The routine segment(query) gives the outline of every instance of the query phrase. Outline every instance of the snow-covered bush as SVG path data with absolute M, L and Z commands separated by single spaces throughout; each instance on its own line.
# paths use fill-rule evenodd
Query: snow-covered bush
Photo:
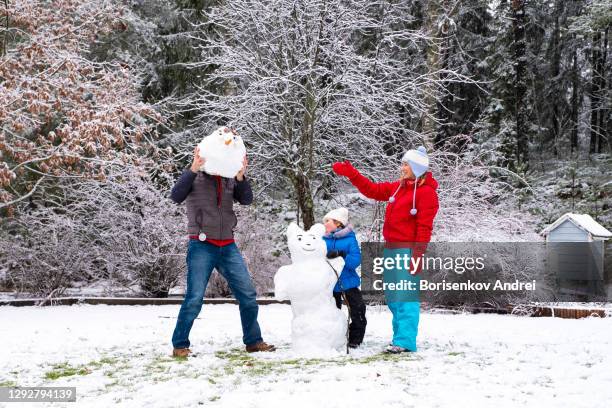
M 289 262 L 289 257 L 284 248 L 285 244 L 283 231 L 287 225 L 271 221 L 272 217 L 266 213 L 262 202 L 256 200 L 252 206 L 234 206 L 239 219 L 235 233 L 235 238 L 247 265 L 257 292 L 258 296 L 264 296 L 273 290 L 273 277 L 276 271 L 280 266 Z M 279 242 L 283 243 L 279 249 Z
M 95 257 L 93 253 L 94 248 L 90 247 L 81 234 L 83 224 L 69 216 L 44 209 L 39 209 L 23 215 L 17 220 L 7 221 L 2 227 L 1 245 L 6 251 L 2 256 L 6 263 L 6 279 L 16 291 L 45 296 L 59 296 L 76 281 L 95 279 L 94 265 Z
M 136 167 L 126 167 L 111 172 L 105 181 L 89 180 L 67 181 L 61 184 L 61 191 L 71 194 L 62 207 L 42 207 L 24 212 L 8 226 L 3 227 L 2 246 L 8 247 L 8 275 L 17 290 L 23 291 L 57 295 L 76 282 L 87 283 L 103 280 L 112 286 L 128 288 L 135 294 L 147 296 L 166 296 L 170 288 L 176 284 L 184 269 L 184 212 L 164 198 L 166 192 L 158 189 L 145 171 Z
M 431 155 L 432 170 L 440 185 L 438 189 L 440 208 L 434 224 L 433 241 L 471 241 L 492 242 L 541 240 L 534 231 L 535 219 L 532 215 L 520 209 L 521 189 L 493 175 L 494 168 L 483 161 L 480 156 L 469 152 L 457 153 L 436 149 Z M 525 182 L 519 182 L 523 188 L 531 189 Z
M 88 181 L 80 183 L 75 189 L 79 200 L 67 206 L 67 211 L 82 220 L 87 235 L 91 241 L 104 254 L 103 259 L 106 270 L 113 272 L 107 278 L 115 278 L 129 286 L 138 285 L 141 294 L 147 296 L 162 297 L 167 295 L 169 289 L 177 283 L 184 267 L 184 244 L 187 238 L 183 233 L 184 216 L 183 211 L 164 198 L 167 192 L 158 190 L 151 178 L 144 170 L 134 167 L 128 167 L 119 173 L 110 175 L 104 182 Z

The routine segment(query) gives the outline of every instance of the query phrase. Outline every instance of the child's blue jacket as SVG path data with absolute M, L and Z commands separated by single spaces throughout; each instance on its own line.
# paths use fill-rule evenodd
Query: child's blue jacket
M 338 292 L 360 286 L 360 278 L 356 271 L 361 262 L 361 252 L 354 232 L 351 226 L 348 226 L 325 235 L 323 237 L 327 245 L 328 252 L 333 250 L 344 251 L 346 255 L 344 256 L 345 264 L 340 275 L 340 280 L 333 289 L 334 292 Z

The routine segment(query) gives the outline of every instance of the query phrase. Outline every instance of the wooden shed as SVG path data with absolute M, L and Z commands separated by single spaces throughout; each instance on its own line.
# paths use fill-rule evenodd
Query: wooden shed
M 548 262 L 551 269 L 555 271 L 559 280 L 562 294 L 584 296 L 593 301 L 595 297 L 605 296 L 608 300 L 612 299 L 612 275 L 604 269 L 606 250 L 606 241 L 612 237 L 612 233 L 587 214 L 580 214 L 566 213 L 542 231 L 541 235 L 545 236 L 548 249 Z

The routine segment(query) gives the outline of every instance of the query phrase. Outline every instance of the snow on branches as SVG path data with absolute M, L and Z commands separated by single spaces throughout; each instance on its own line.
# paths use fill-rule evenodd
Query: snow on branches
M 8 16 L 8 30 L 5 34 L 7 48 L 0 58 L 0 203 L 0 209 L 8 207 L 30 196 L 45 179 L 61 177 L 104 177 L 104 166 L 112 162 L 125 163 L 133 160 L 134 147 L 150 132 L 151 119 L 160 120 L 159 114 L 146 104 L 139 102 L 138 75 L 131 68 L 129 59 L 98 62 L 91 46 L 105 36 L 128 29 L 131 17 L 128 9 L 117 0 L 58 0 L 51 2 L 39 0 L 15 0 L 8 2 L 3 14 Z
M 405 4 L 364 0 L 348 3 L 337 1 L 299 1 L 277 0 L 262 2 L 231 0 L 207 11 L 209 24 L 200 25 L 202 59 L 192 67 L 216 66 L 206 86 L 201 86 L 199 94 L 185 102 L 186 107 L 196 105 L 201 114 L 199 124 L 208 132 L 217 123 L 230 123 L 241 131 L 249 148 L 252 166 L 262 185 L 274 185 L 280 174 L 291 187 L 307 228 L 313 223 L 313 196 L 319 188 L 317 184 L 330 176 L 330 164 L 337 159 L 353 159 L 364 168 L 394 165 L 399 154 L 422 138 L 414 126 L 419 117 L 430 115 L 424 92 L 444 92 L 446 82 L 470 80 L 449 69 L 441 80 L 440 72 L 432 73 L 427 70 L 420 52 L 424 45 L 432 40 L 424 31 L 412 29 L 410 12 Z

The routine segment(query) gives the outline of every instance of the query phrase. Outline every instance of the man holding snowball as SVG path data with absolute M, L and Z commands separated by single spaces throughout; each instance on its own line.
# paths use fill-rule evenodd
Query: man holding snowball
M 200 148 L 196 147 L 194 151 L 194 158 L 190 168 L 185 169 L 173 187 L 171 193 L 171 199 L 178 204 L 186 202 L 187 210 L 189 242 L 187 252 L 187 288 L 184 301 L 181 306 L 172 339 L 174 357 L 187 357 L 190 352 L 189 334 L 194 321 L 202 309 L 204 295 L 211 273 L 215 268 L 227 281 L 231 290 L 239 304 L 244 343 L 248 352 L 274 351 L 275 347 L 264 342 L 257 319 L 258 313 L 258 305 L 256 301 L 256 292 L 244 261 L 233 237 L 233 231 L 237 223 L 237 218 L 233 209 L 234 202 L 244 205 L 250 205 L 254 199 L 250 184 L 245 175 L 247 164 L 246 155 L 243 160 L 242 167 L 233 178 L 203 172 L 205 161 L 201 156 Z M 236 134 L 231 128 L 221 128 L 218 132 Z

